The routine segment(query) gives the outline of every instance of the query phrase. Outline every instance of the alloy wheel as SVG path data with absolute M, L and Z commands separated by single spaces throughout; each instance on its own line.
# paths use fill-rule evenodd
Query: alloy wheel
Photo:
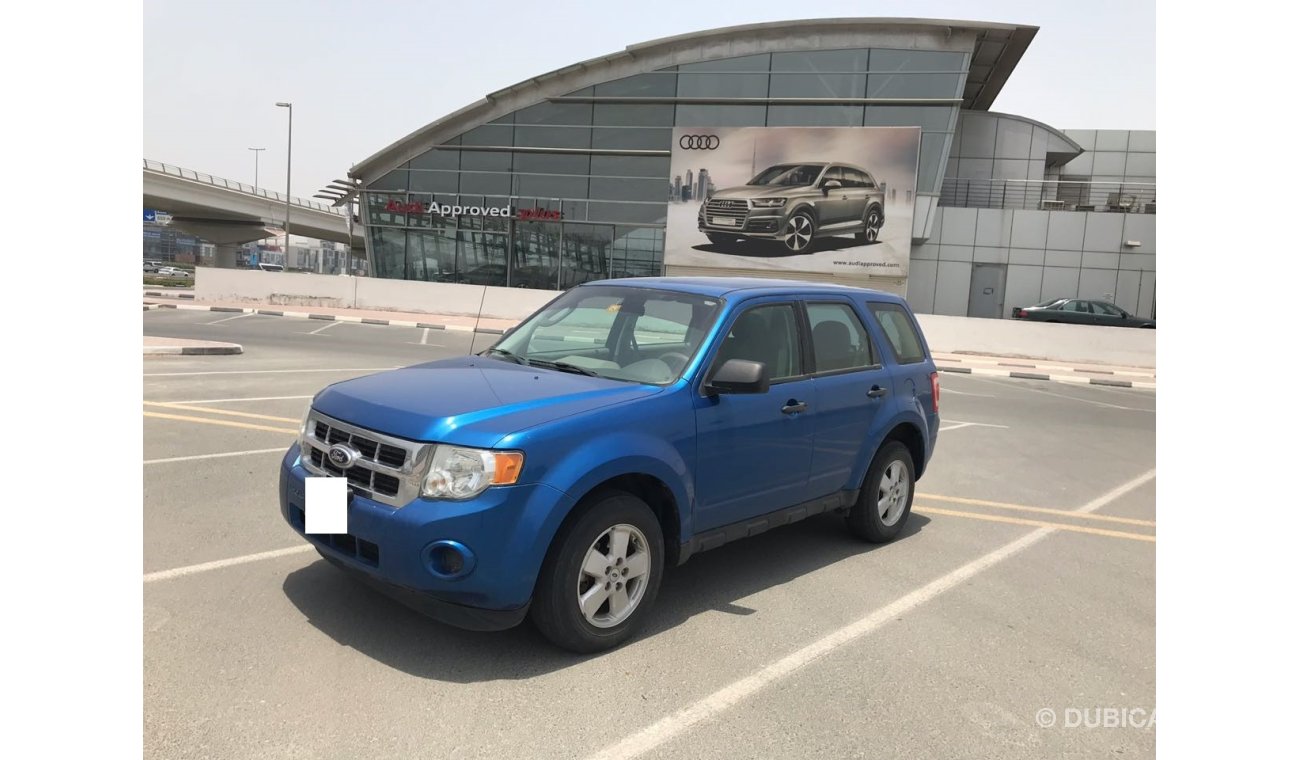
M 627 620 L 642 601 L 650 575 L 651 559 L 648 542 L 642 530 L 630 524 L 617 524 L 603 532 L 590 547 L 583 561 L 576 587 L 577 601 L 584 618 L 596 628 L 611 628 Z
M 887 527 L 895 524 L 899 519 L 908 501 L 910 486 L 908 480 L 906 467 L 903 462 L 895 460 L 886 467 L 882 475 L 877 494 L 877 507 L 882 524 Z
M 784 242 L 787 248 L 792 251 L 803 251 L 809 244 L 813 235 L 813 226 L 808 217 L 802 214 L 796 214 L 787 221 L 784 236 Z

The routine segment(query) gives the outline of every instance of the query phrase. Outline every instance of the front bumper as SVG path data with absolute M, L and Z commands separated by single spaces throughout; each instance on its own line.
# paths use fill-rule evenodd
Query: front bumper
M 526 614 L 535 582 L 555 527 L 572 506 L 571 498 L 556 489 L 539 484 L 491 488 L 475 499 L 460 502 L 417 499 L 398 509 L 356 494 L 349 495 L 347 535 L 311 535 L 305 533 L 305 479 L 310 475 L 300 464 L 298 444 L 293 444 L 281 462 L 279 492 L 281 513 L 286 522 L 332 563 L 347 570 L 392 597 L 436 619 L 455 626 L 477 630 L 497 630 L 517 625 Z M 433 551 L 437 542 L 455 541 L 471 550 L 473 559 L 465 574 L 452 578 L 438 573 Z
M 697 226 L 700 232 L 716 234 L 733 234 L 744 237 L 777 239 L 781 230 L 784 217 L 781 209 L 750 209 L 743 217 L 719 217 L 732 220 L 736 224 L 726 224 L 716 223 L 702 210 L 697 217 Z

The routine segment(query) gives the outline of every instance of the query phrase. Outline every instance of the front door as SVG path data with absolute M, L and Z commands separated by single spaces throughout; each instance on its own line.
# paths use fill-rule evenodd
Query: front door
M 812 459 L 814 406 L 812 380 L 803 375 L 796 305 L 784 302 L 753 305 L 733 318 L 708 365 L 710 374 L 732 357 L 765 363 L 772 381 L 767 393 L 703 395 L 696 397 L 697 442 L 696 493 L 696 525 L 699 530 L 708 530 L 761 515 L 811 499 L 808 480 Z

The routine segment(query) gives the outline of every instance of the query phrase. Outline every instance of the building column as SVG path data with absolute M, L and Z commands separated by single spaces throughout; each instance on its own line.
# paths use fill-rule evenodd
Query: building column
M 215 266 L 218 268 L 225 268 L 234 269 L 237 265 L 237 251 L 239 246 L 236 244 L 218 244 L 215 248 Z

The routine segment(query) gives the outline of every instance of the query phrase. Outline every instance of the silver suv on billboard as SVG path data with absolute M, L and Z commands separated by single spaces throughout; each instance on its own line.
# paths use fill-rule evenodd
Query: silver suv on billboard
M 734 249 L 738 243 L 753 240 L 779 241 L 790 253 L 805 253 L 811 250 L 815 239 L 852 233 L 862 245 L 876 242 L 884 222 L 884 191 L 869 172 L 859 167 L 839 162 L 801 162 L 774 165 L 759 173 L 745 185 L 717 190 L 701 204 L 697 226 L 715 246 Z

